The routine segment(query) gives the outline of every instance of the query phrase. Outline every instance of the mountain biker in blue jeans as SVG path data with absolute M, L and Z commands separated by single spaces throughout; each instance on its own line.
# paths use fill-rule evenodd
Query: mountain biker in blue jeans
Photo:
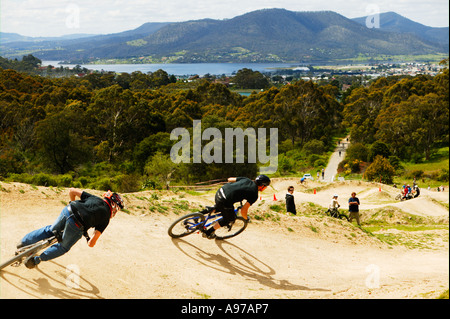
M 59 241 L 47 249 L 39 256 L 30 257 L 24 262 L 27 268 L 33 268 L 42 261 L 47 261 L 58 257 L 68 252 L 75 243 L 84 235 L 88 241 L 88 247 L 94 247 L 99 237 L 104 231 L 108 225 L 110 220 L 119 210 L 124 208 L 123 199 L 116 193 L 109 191 L 104 194 L 102 198 L 88 193 L 79 189 L 71 188 L 69 192 L 70 203 L 61 212 L 59 216 L 52 225 L 46 226 L 31 232 L 23 237 L 17 246 L 17 248 L 33 244 L 56 235 Z M 96 228 L 92 239 L 87 234 L 87 230 L 92 227 Z M 77 196 L 81 200 L 75 200 Z

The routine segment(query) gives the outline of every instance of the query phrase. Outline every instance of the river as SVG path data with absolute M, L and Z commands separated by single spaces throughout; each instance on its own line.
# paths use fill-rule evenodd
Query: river
M 161 69 L 165 71 L 170 75 L 180 76 L 187 75 L 195 75 L 204 76 L 205 74 L 216 75 L 231 75 L 239 70 L 246 68 L 261 72 L 270 72 L 279 69 L 284 69 L 298 67 L 300 66 L 298 64 L 274 63 L 188 63 L 184 64 L 178 63 L 174 63 L 170 64 L 84 64 L 80 66 L 94 70 L 114 71 L 120 73 L 131 73 L 135 71 L 141 71 L 142 73 L 153 72 Z M 63 64 L 59 64 L 59 61 L 43 61 L 41 66 L 46 66 L 51 65 L 56 67 L 60 66 L 72 68 L 76 65 Z

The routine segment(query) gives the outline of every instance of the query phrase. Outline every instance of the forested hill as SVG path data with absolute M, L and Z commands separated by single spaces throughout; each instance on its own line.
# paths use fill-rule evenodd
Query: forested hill
M 125 58 L 149 56 L 159 59 L 166 57 L 169 61 L 184 62 L 265 62 L 271 61 L 302 62 L 328 61 L 361 57 L 376 57 L 382 55 L 418 55 L 448 52 L 448 44 L 437 43 L 425 40 L 412 33 L 386 32 L 379 29 L 370 28 L 334 12 L 329 11 L 315 12 L 294 12 L 282 9 L 266 9 L 248 13 L 228 20 L 216 20 L 208 19 L 156 25 L 151 24 L 146 27 L 108 37 L 104 36 L 64 42 L 16 43 L 5 43 L 3 51 L 22 49 L 43 60 L 64 60 L 78 62 L 101 58 Z
M 217 128 L 223 135 L 227 128 L 278 128 L 278 174 L 318 169 L 325 165 L 322 155 L 335 147 L 332 137 L 349 127 L 354 152 L 347 151 L 347 155 L 356 160 L 349 163 L 358 170 L 361 162 L 372 161 L 379 148 L 392 165 L 400 161 L 427 158 L 440 147 L 449 146 L 449 72 L 447 67 L 434 77 L 424 75 L 380 78 L 367 87 L 358 82 L 345 92 L 341 91 L 337 81 L 319 84 L 301 80 L 244 97 L 231 91 L 223 84 L 208 82 L 205 78 L 191 83 L 172 83 L 167 73 L 161 70 L 147 74 L 135 71 L 131 74 L 93 73 L 82 77 L 48 78 L 0 68 L 0 178 L 47 186 L 73 186 L 134 192 L 144 186 L 165 185 L 168 177 L 183 184 L 232 176 L 256 176 L 259 163 L 173 163 L 168 154 L 176 141 L 169 139 L 173 128 L 186 128 L 192 132 L 193 120 L 201 120 L 202 129 Z M 59 174 L 57 182 L 51 174 Z

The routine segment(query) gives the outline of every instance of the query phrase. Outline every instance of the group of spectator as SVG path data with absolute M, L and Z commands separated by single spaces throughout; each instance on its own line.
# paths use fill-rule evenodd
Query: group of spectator
M 359 226 L 361 226 L 360 221 L 359 207 L 360 203 L 359 199 L 356 197 L 356 193 L 352 192 L 350 197 L 348 201 L 349 209 L 349 221 L 352 222 L 354 218 Z M 294 186 L 289 186 L 287 190 L 286 199 L 286 211 L 295 215 L 296 215 L 296 207 L 294 199 Z M 330 204 L 328 208 L 337 210 L 340 206 L 338 199 L 338 195 L 334 194 Z

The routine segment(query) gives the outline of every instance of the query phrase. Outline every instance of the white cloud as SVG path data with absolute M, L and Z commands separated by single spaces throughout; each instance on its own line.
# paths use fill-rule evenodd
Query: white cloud
M 113 33 L 133 29 L 147 22 L 182 21 L 207 18 L 220 19 L 230 18 L 251 11 L 264 8 L 283 8 L 294 11 L 316 11 L 331 10 L 350 18 L 368 15 L 367 8 L 374 5 L 378 6 L 380 12 L 394 11 L 408 18 L 426 25 L 435 26 L 448 26 L 448 20 L 449 6 L 447 0 L 433 0 L 429 1 L 417 0 L 376 0 L 350 0 L 342 1 L 320 0 L 313 1 L 297 0 L 199 0 L 192 1 L 184 0 L 129 0 L 125 1 L 111 0 L 0 0 L 1 20 L 1 32 L 16 32 L 24 35 L 41 36 L 60 35 L 74 33 Z M 78 24 L 67 22 L 76 20 L 76 8 L 78 8 Z

